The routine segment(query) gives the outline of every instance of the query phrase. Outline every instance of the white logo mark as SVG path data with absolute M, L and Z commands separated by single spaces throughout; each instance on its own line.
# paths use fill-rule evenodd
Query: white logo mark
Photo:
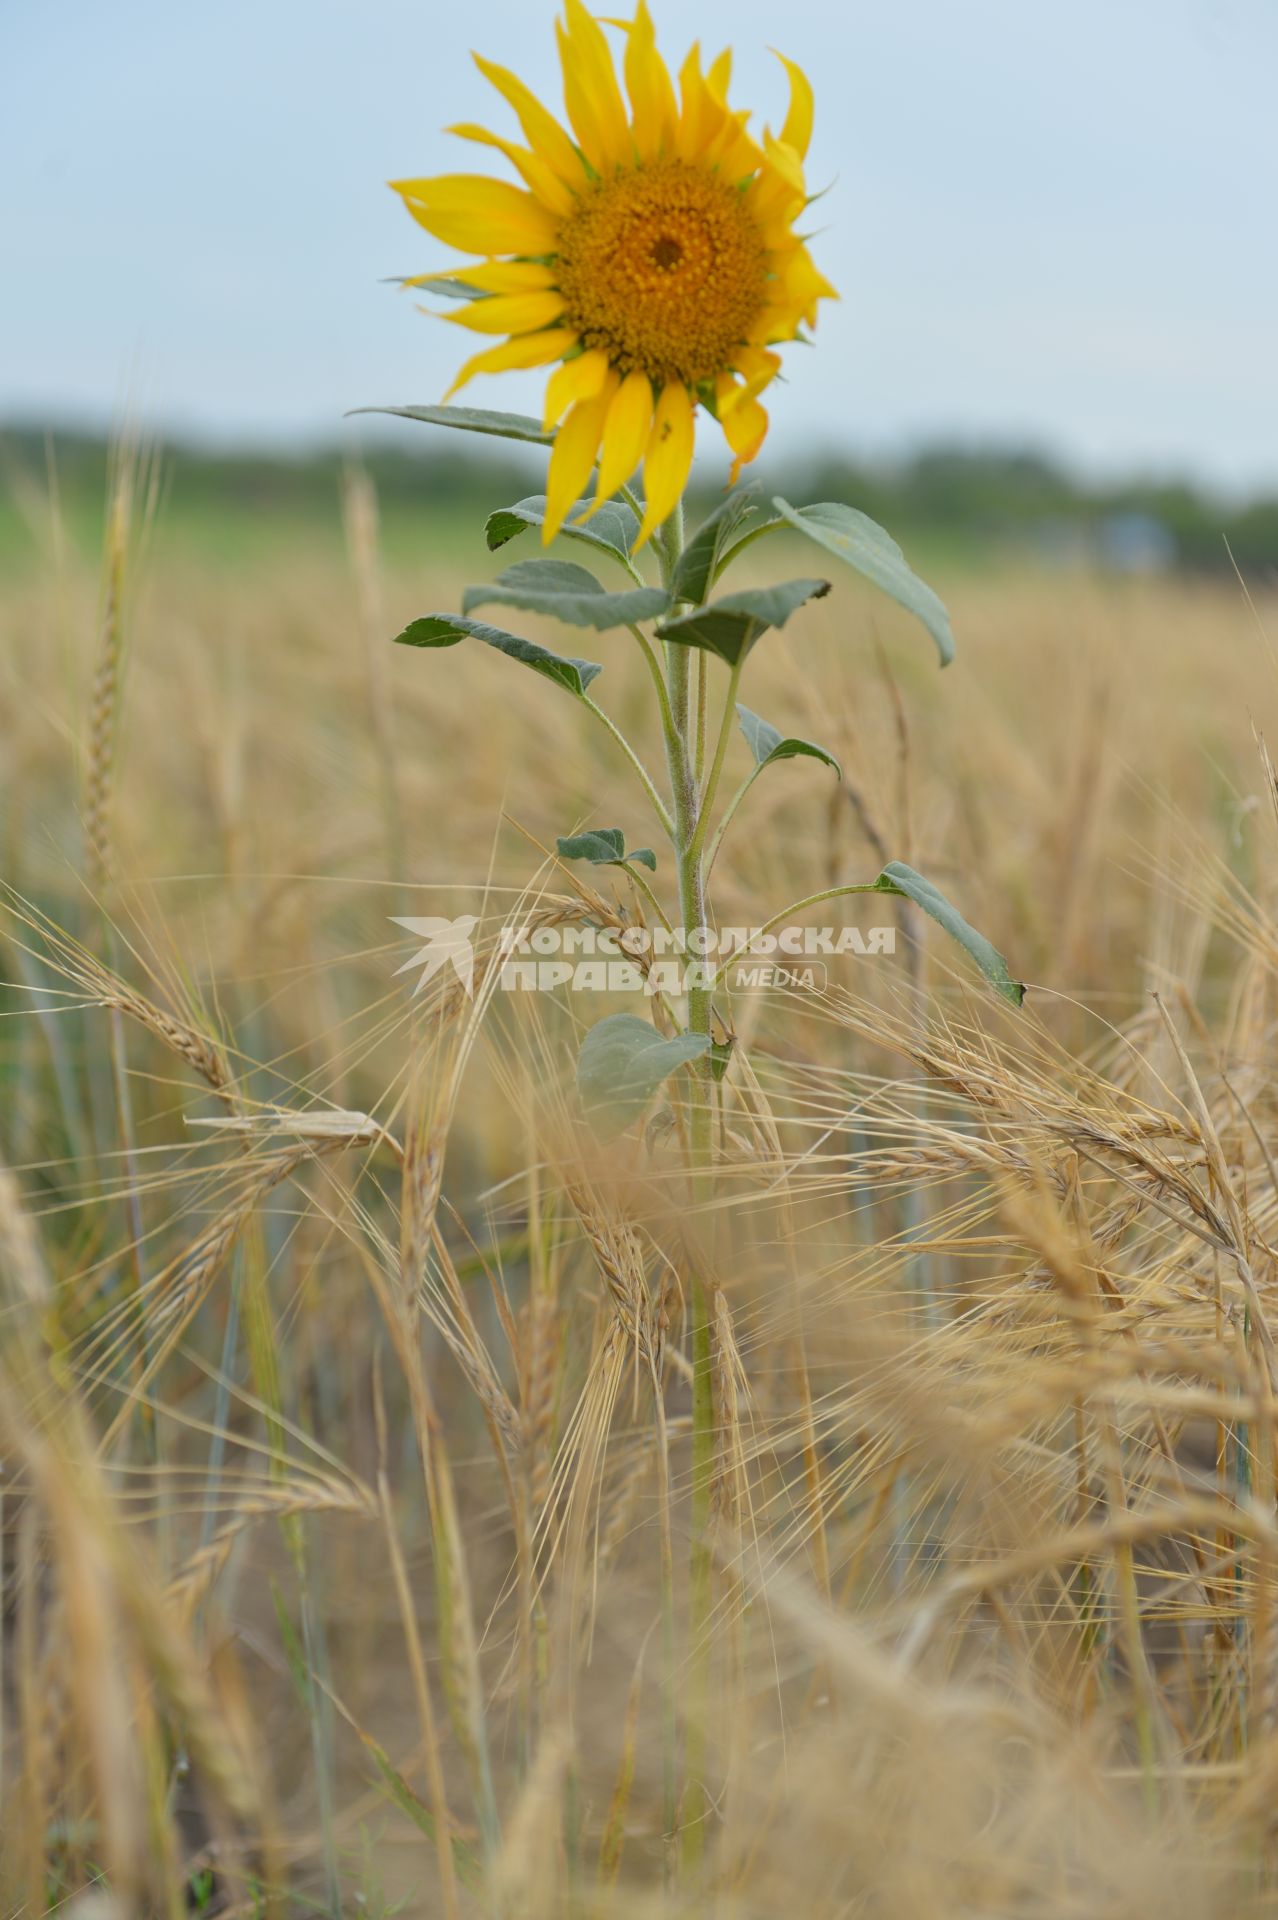
M 477 923 L 477 916 L 465 915 L 453 920 L 435 917 L 392 917 L 394 923 L 425 940 L 426 945 L 395 971 L 397 975 L 421 965 L 423 970 L 413 993 L 419 993 L 446 964 L 451 964 L 468 997 L 473 997 L 474 951 L 471 936 Z

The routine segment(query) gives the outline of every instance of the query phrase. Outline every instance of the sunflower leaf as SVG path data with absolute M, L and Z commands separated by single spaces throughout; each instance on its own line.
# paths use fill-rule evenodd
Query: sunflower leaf
M 588 523 L 567 520 L 560 529 L 562 535 L 608 552 L 624 562 L 629 561 L 639 524 L 632 510 L 621 502 L 610 501 L 596 511 Z M 544 524 L 546 499 L 542 494 L 526 498 L 491 514 L 484 529 L 489 550 L 494 552 L 529 528 L 539 528 Z
M 477 639 L 553 681 L 578 697 L 582 697 L 591 683 L 602 670 L 599 664 L 575 658 L 560 656 L 528 640 L 466 617 L 452 614 L 430 614 L 415 620 L 395 638 L 397 644 L 429 648 L 450 647 L 469 637 Z
M 727 550 L 743 523 L 754 510 L 753 489 L 748 487 L 732 492 L 698 528 L 683 549 L 676 566 L 673 583 L 674 597 L 700 606 L 717 577 Z
M 841 780 L 843 774 L 840 764 L 834 756 L 815 743 L 796 737 L 783 736 L 779 730 L 744 706 L 738 703 L 736 710 L 741 731 L 755 760 L 757 772 L 777 761 L 794 757 L 809 757 L 819 760 L 834 770 Z
M 829 581 L 805 578 L 731 594 L 661 623 L 657 630 L 661 638 L 714 652 L 734 667 L 766 630 L 782 627 L 797 609 L 811 599 L 822 597 L 830 591 Z
M 670 601 L 664 588 L 643 587 L 610 594 L 590 571 L 576 563 L 559 559 L 543 558 L 520 561 L 500 574 L 495 581 L 466 588 L 463 597 L 463 613 L 487 604 L 500 604 L 550 616 L 571 625 L 604 630 L 656 617 L 667 610 Z
M 383 414 L 415 420 L 430 424 L 540 445 L 552 445 L 555 434 L 544 430 L 540 422 L 531 416 L 463 407 L 439 406 L 369 406 L 350 410 L 352 414 Z
M 441 275 L 424 278 L 393 276 L 389 283 L 413 290 L 419 290 L 443 298 L 466 302 L 471 302 L 488 297 L 482 290 L 450 276 Z
M 626 853 L 623 829 L 618 828 L 598 828 L 573 836 L 558 838 L 556 844 L 557 852 L 561 858 L 569 860 L 585 860 L 594 865 L 614 865 L 623 866 L 632 861 L 643 865 L 655 872 L 657 863 L 655 854 L 651 848 L 638 848 Z
M 709 1035 L 685 1033 L 666 1040 L 650 1024 L 634 1015 L 620 1014 L 601 1019 L 585 1036 L 578 1059 L 577 1082 L 584 1112 L 602 1135 L 616 1134 L 640 1115 L 657 1088 L 677 1068 L 711 1051 Z
M 936 643 L 942 667 L 954 658 L 954 643 L 948 612 L 936 594 L 912 572 L 899 546 L 882 527 L 857 510 L 836 502 L 822 502 L 797 509 L 779 496 L 772 502 L 782 519 L 772 526 L 788 525 L 844 561 L 920 620 Z
M 1018 1007 L 1023 1003 L 1026 989 L 1024 984 L 1013 979 L 1004 958 L 983 935 L 973 929 L 935 885 L 901 861 L 893 861 L 886 866 L 873 884 L 872 891 L 906 897 L 939 924 L 974 960 L 989 982 L 1002 997 Z

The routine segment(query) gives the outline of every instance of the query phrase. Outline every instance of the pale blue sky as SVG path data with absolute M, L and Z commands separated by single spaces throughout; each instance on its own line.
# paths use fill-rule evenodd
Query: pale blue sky
M 785 86 L 765 47 L 776 43 L 810 69 L 819 113 L 808 180 L 824 186 L 817 257 L 845 298 L 824 312 L 815 352 L 792 350 L 773 412 L 778 451 L 815 443 L 891 452 L 935 436 L 1037 441 L 1095 472 L 1182 468 L 1227 486 L 1278 485 L 1278 241 L 1278 0 L 844 0 L 652 2 L 664 50 L 678 59 L 692 36 L 738 50 L 734 97 L 780 123 Z M 550 0 L 489 0 L 474 6 L 407 0 L 0 0 L 0 186 L 5 295 L 0 303 L 0 417 L 107 420 L 130 393 L 159 424 L 224 440 L 335 436 L 344 409 L 363 402 L 436 401 L 466 342 L 378 279 L 448 264 L 381 183 L 390 177 L 483 166 L 484 156 L 437 131 L 455 119 L 503 124 L 504 111 L 466 57 L 472 44 L 555 93 Z M 478 405 L 533 405 L 530 376 L 476 382 L 469 396 Z

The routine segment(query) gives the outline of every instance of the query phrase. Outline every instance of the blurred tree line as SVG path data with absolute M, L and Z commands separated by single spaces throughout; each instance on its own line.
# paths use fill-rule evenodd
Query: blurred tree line
M 889 465 L 831 454 L 805 462 L 802 497 L 840 499 L 857 506 L 902 539 L 978 562 L 1011 554 L 1053 565 L 1096 565 L 1131 572 L 1171 567 L 1208 574 L 1237 569 L 1265 585 L 1278 575 L 1278 496 L 1231 503 L 1185 481 L 1131 479 L 1120 483 L 1085 483 L 1048 457 L 1034 452 L 938 446 Z M 495 506 L 542 489 L 542 456 L 403 423 L 403 443 L 363 433 L 357 456 L 375 483 L 385 520 L 402 525 L 422 515 L 449 523 L 483 517 Z M 168 507 L 183 522 L 251 517 L 257 525 L 332 520 L 349 451 L 331 447 L 293 453 L 216 451 L 175 442 L 164 449 Z M 55 473 L 58 493 L 72 525 L 96 519 L 103 496 L 108 448 L 102 436 L 19 427 L 0 431 L 0 492 L 10 504 Z M 780 458 L 760 466 L 756 476 L 763 496 L 799 485 Z

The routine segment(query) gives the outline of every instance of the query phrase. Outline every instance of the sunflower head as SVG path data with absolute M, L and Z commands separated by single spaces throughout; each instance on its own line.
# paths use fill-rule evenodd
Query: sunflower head
M 675 84 L 660 55 L 644 0 L 630 22 L 622 22 L 624 94 L 603 28 L 578 0 L 566 0 L 565 20 L 556 24 L 570 133 L 511 72 L 476 56 L 478 67 L 516 114 L 526 145 L 466 123 L 449 131 L 503 154 L 523 183 L 463 174 L 392 182 L 416 220 L 435 238 L 479 258 L 449 275 L 466 297 L 446 317 L 470 331 L 499 338 L 464 363 L 449 395 L 480 373 L 551 367 L 545 394 L 545 426 L 556 431 L 549 472 L 544 537 L 551 540 L 599 465 L 592 511 L 644 468 L 643 541 L 667 518 L 684 489 L 692 459 L 698 405 L 718 419 L 734 458 L 732 479 L 762 446 L 769 420 L 759 397 L 781 368 L 776 347 L 815 323 L 818 301 L 834 295 L 793 226 L 808 201 L 802 172 L 812 124 L 812 91 L 800 68 L 786 60 L 791 104 L 779 137 L 747 131 L 749 115 L 728 106 L 730 55 L 725 52 L 704 71 L 698 46 L 689 51 Z

